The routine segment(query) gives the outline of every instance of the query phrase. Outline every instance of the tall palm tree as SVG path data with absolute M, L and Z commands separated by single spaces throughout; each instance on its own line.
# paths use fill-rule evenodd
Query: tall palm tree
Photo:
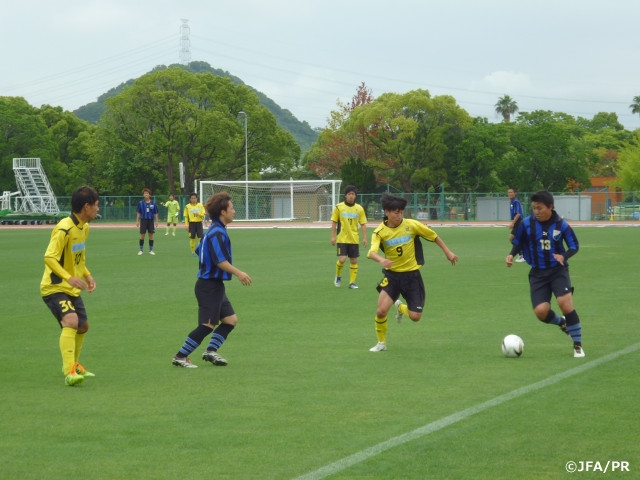
M 629 107 L 633 114 L 640 114 L 640 96 L 636 96 L 633 98 L 633 102 Z
M 502 115 L 503 119 L 506 123 L 510 122 L 511 115 L 515 113 L 519 110 L 517 102 L 508 95 L 503 95 L 505 96 L 500 97 L 498 101 L 495 105 L 495 110 L 497 114 Z

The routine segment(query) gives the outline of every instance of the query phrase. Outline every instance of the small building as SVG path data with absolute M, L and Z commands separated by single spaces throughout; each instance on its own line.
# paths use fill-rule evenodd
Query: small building
M 331 197 L 331 193 L 325 184 L 309 183 L 311 184 L 299 184 L 279 185 L 275 186 L 270 189 L 271 202 L 271 218 L 278 219 L 288 219 L 301 220 L 315 222 L 320 221 L 324 210 L 330 211 L 334 206 Z
M 582 193 L 591 197 L 591 209 L 594 220 L 602 220 L 607 218 L 611 215 L 615 208 L 622 200 L 622 190 L 611 185 L 617 179 L 614 177 L 594 177 L 590 179 L 592 186 Z

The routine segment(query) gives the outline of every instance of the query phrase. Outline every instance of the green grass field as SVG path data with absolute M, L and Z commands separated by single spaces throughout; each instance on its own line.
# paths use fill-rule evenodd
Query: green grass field
M 359 291 L 333 287 L 335 256 L 328 229 L 243 229 L 230 227 L 235 265 L 252 275 L 253 285 L 245 288 L 234 278 L 227 290 L 240 322 L 221 351 L 230 365 L 217 368 L 200 360 L 204 345 L 191 357 L 200 369 L 183 369 L 171 366 L 172 357 L 196 323 L 195 281 L 197 260 L 191 257 L 183 229 L 176 238 L 157 235 L 155 256 L 137 256 L 137 229 L 94 228 L 88 243 L 88 265 L 97 281 L 97 291 L 84 295 L 91 326 L 80 361 L 97 376 L 74 388 L 66 387 L 60 373 L 59 328 L 38 294 L 50 228 L 0 229 L 2 271 L 0 468 L 0 478 L 43 479 L 291 479 L 295 478 L 490 479 L 567 479 L 566 462 L 628 462 L 629 472 L 616 473 L 614 478 L 637 478 L 640 467 L 638 410 L 640 345 L 638 324 L 638 228 L 576 228 L 582 251 L 570 261 L 576 306 L 582 321 L 586 359 L 573 359 L 571 343 L 557 328 L 538 323 L 530 309 L 526 264 L 503 265 L 508 249 L 507 228 L 435 228 L 461 261 L 453 268 L 436 245 L 425 245 L 426 264 L 422 271 L 427 287 L 426 310 L 420 323 L 390 321 L 387 352 L 369 353 L 376 340 L 373 324 L 381 269 L 361 249 Z M 525 354 L 519 359 L 504 359 L 499 348 L 502 337 L 513 332 L 525 339 Z M 604 477 L 600 471 L 576 474 L 582 479 Z

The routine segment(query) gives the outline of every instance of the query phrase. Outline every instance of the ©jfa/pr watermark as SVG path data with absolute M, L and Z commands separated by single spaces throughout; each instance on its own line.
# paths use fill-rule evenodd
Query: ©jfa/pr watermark
M 607 460 L 606 462 L 586 460 L 587 461 L 568 461 L 565 466 L 567 472 L 573 473 L 590 472 L 599 472 L 603 473 L 612 472 L 630 472 L 629 463 L 628 461 Z

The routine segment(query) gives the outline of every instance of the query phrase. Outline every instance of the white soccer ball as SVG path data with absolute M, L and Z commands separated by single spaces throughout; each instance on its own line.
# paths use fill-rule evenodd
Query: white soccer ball
M 510 334 L 505 337 L 502 342 L 502 351 L 505 356 L 509 358 L 516 358 L 520 357 L 523 353 L 524 349 L 524 343 L 522 339 L 518 336 L 514 334 Z

